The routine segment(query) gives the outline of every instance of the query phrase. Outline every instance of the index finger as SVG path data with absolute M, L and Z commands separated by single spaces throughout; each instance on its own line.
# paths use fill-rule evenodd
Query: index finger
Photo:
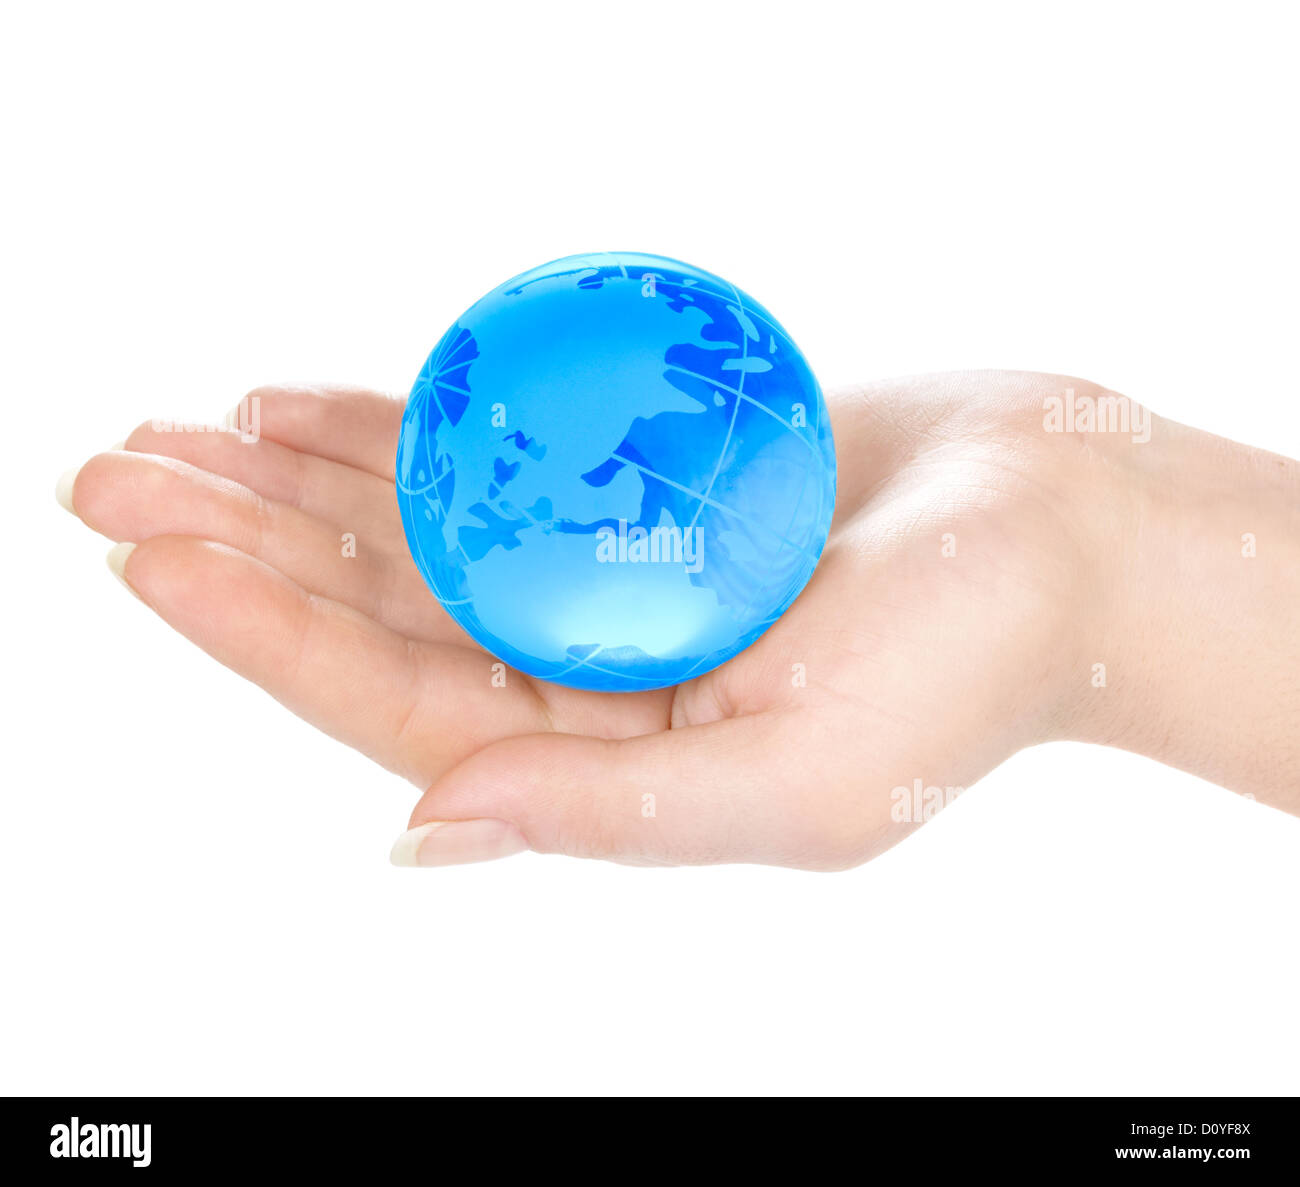
M 244 397 L 233 413 L 243 431 L 297 451 L 338 462 L 393 482 L 397 448 L 405 400 L 365 388 L 333 385 L 276 385 L 257 388 Z

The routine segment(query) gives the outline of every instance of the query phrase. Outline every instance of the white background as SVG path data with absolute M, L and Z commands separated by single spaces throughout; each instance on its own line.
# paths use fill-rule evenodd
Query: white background
M 152 416 L 216 419 L 253 385 L 287 378 L 344 380 L 404 391 L 444 327 L 485 290 L 532 264 L 585 249 L 641 249 L 689 260 L 736 281 L 779 315 L 828 383 L 973 365 L 1058 370 L 1106 383 L 1177 419 L 1300 456 L 1296 29 L 1280 6 L 719 4 L 645 5 L 11 5 L 0 19 L 2 383 L 10 438 L 4 469 L 4 739 L 0 844 L 0 1091 L 11 1093 L 348 1092 L 1276 1092 L 1300 1090 L 1300 1013 L 1296 1009 L 1300 821 L 1131 755 L 1065 744 L 1018 755 L 902 846 L 861 870 L 831 876 L 744 867 L 647 872 L 532 855 L 481 867 L 426 872 L 390 869 L 386 853 L 415 799 L 414 790 L 304 725 L 161 625 L 106 572 L 101 541 L 55 505 L 54 478 Z

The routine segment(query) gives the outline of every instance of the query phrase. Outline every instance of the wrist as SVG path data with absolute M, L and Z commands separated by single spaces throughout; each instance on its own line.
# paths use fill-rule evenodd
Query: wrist
M 1089 683 L 1077 737 L 1123 747 L 1293 810 L 1300 806 L 1300 489 L 1300 464 L 1155 417 L 1149 442 L 1106 443 L 1106 467 L 1115 477 L 1108 526 L 1112 531 L 1111 592 L 1097 626 Z

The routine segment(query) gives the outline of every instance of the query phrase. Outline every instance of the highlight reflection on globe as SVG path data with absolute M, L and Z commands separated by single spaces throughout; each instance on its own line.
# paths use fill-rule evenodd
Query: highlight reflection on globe
M 465 630 L 491 653 L 523 673 L 579 688 L 629 691 L 673 685 L 714 668 L 752 643 L 785 611 L 811 577 L 829 530 L 835 495 L 835 459 L 829 421 L 818 384 L 798 348 L 763 306 L 720 278 L 679 262 L 643 253 L 578 255 L 544 265 L 500 286 L 469 309 L 441 339 L 418 376 L 405 411 L 396 464 L 397 495 L 412 556 L 436 598 Z

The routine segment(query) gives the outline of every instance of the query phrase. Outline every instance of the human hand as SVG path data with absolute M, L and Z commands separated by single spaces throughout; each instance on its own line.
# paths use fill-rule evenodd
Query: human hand
M 641 864 L 747 861 L 830 870 L 860 863 L 904 836 L 945 799 L 1027 744 L 1075 736 L 1139 747 L 1119 726 L 1126 688 L 1098 710 L 1090 665 L 1118 654 L 1113 626 L 1144 591 L 1131 543 L 1151 496 L 1151 468 L 1121 442 L 1043 432 L 1043 399 L 1066 388 L 1099 391 L 1077 379 L 985 371 L 876 383 L 829 399 L 840 470 L 835 520 L 821 563 L 802 595 L 760 641 L 721 667 L 679 687 L 629 695 L 574 690 L 510 672 L 503 688 L 493 681 L 493 661 L 448 618 L 422 581 L 407 551 L 392 482 L 402 403 L 359 389 L 260 388 L 261 439 L 250 445 L 231 433 L 134 430 L 121 449 L 98 455 L 60 485 L 61 500 L 92 528 L 119 542 L 109 561 L 132 590 L 173 627 L 302 716 L 425 790 L 393 855 L 400 864 L 443 864 L 502 856 L 527 848 Z

